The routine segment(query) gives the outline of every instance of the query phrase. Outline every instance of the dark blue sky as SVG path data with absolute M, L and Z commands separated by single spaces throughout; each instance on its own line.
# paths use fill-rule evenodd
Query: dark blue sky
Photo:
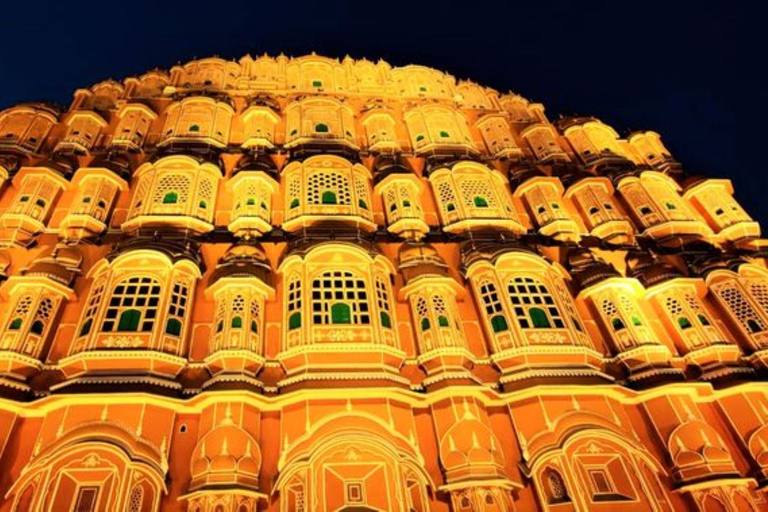
M 381 1 L 331 2 L 315 1 L 185 2 L 56 2 L 5 2 L 1 8 L 3 49 L 0 53 L 0 108 L 22 101 L 45 99 L 67 104 L 74 90 L 107 78 L 119 79 L 157 67 L 168 68 L 177 62 L 215 54 L 236 59 L 246 53 L 300 55 L 312 51 L 331 56 L 383 58 L 395 66 L 416 63 L 435 67 L 504 91 L 513 90 L 545 104 L 551 120 L 559 114 L 595 115 L 622 133 L 629 129 L 655 129 L 689 172 L 730 177 L 734 181 L 737 197 L 753 216 L 768 226 L 765 160 L 759 152 L 765 147 L 766 93 L 761 81 L 766 49 L 764 15 L 739 2 L 645 1 L 582 2 L 544 1 L 385 2 Z

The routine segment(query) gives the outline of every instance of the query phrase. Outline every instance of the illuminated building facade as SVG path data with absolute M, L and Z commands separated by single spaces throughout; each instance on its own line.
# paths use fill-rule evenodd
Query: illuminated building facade
M 314 56 L 242 58 L 237 62 L 211 58 L 77 91 L 69 109 L 26 103 L 0 112 L 0 511 L 138 512 L 583 511 L 768 511 L 768 385 L 768 270 L 759 225 L 736 203 L 731 182 L 685 172 L 653 131 L 623 137 L 595 118 L 548 120 L 541 105 L 424 67 Z

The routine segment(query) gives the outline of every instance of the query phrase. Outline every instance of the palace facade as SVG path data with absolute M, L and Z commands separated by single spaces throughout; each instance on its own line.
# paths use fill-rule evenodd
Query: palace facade
M 542 105 L 420 66 L 393 67 L 384 62 L 314 56 L 208 59 L 77 90 L 68 109 L 39 103 L 19 104 L 0 113 L 0 511 L 134 512 L 597 511 L 768 511 L 768 267 L 760 227 L 734 198 L 731 180 L 698 175 L 675 160 L 656 132 L 642 131 L 623 136 L 591 116 L 548 120 Z

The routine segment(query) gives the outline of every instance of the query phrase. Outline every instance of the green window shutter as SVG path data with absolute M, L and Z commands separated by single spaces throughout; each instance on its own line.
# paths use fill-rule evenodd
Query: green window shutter
M 411 206 L 411 202 L 408 200 L 404 200 L 402 204 L 403 204 L 403 207 L 409 207 Z
M 315 127 L 315 131 L 318 133 L 328 133 L 329 129 L 327 125 L 323 123 L 318 123 Z
M 491 318 L 491 325 L 494 333 L 502 332 L 508 330 L 508 325 L 506 320 L 504 316 L 500 315 L 497 315 Z
M 380 313 L 380 318 L 382 326 L 386 328 L 391 328 L 391 320 L 389 314 L 383 311 L 381 312 Z
M 291 209 L 296 208 L 300 205 L 300 200 L 297 198 L 293 198 L 290 204 L 290 207 Z
M 487 201 L 484 197 L 480 196 L 475 196 L 473 200 L 475 206 L 478 207 L 488 207 L 488 205 Z
M 182 324 L 179 320 L 174 318 L 169 318 L 166 325 L 165 333 L 168 334 L 177 336 L 180 335 L 181 331 Z
M 758 333 L 763 331 L 763 330 L 758 323 L 753 319 L 749 319 L 747 322 L 748 327 L 751 333 Z
M 218 333 L 222 332 L 224 327 L 224 323 L 223 321 L 219 321 L 217 324 L 216 329 L 216 333 Z
M 424 140 L 425 138 L 425 136 L 420 134 L 421 135 L 417 135 L 415 140 L 417 141 L 415 142 L 420 142 Z
M 178 201 L 178 194 L 175 192 L 170 192 L 166 193 L 163 199 L 163 204 L 176 204 Z
M 641 326 L 642 324 L 641 320 L 636 316 L 632 316 L 632 318 L 631 319 L 634 326 Z
M 246 203 L 248 206 L 252 206 L 255 205 L 255 198 L 248 198 Z
M 194 125 L 190 125 L 188 131 L 193 132 L 199 132 L 200 130 L 200 126 L 196 124 L 192 124 Z
M 199 207 L 202 209 L 206 209 L 207 207 L 207 202 L 203 200 L 202 199 L 199 203 Z
M 331 306 L 331 320 L 332 324 L 351 324 L 351 310 L 348 304 L 344 303 L 336 303 Z
M 422 331 L 425 331 L 429 329 L 431 325 L 430 322 L 428 318 L 423 318 L 421 321 L 421 327 Z
M 551 326 L 550 322 L 546 314 L 542 309 L 533 307 L 529 311 L 529 315 L 531 319 L 534 328 L 550 328 Z
M 119 318 L 118 326 L 117 330 L 121 332 L 137 332 L 141 318 L 141 312 L 132 308 L 127 310 L 123 311 Z
M 250 326 L 252 334 L 253 333 L 258 333 L 258 323 L 254 320 L 252 320 Z
M 322 87 L 322 81 L 318 80 L 313 80 L 312 82 L 312 86 L 315 87 Z
M 455 205 L 452 203 L 448 203 L 446 206 L 446 211 L 451 212 L 455 211 L 456 209 Z
M 449 326 L 449 322 L 446 316 L 440 315 L 438 318 L 438 325 L 441 327 L 447 327 Z
M 360 208 L 367 209 L 367 203 L 362 199 L 360 199 L 358 203 Z
M 22 323 L 22 319 L 20 318 L 16 318 L 10 323 L 9 328 L 11 330 L 17 330 L 21 327 Z
M 689 328 L 693 326 L 687 317 L 681 316 L 682 317 L 678 317 L 677 321 L 680 328 L 684 330 Z
M 239 316 L 234 316 L 231 321 L 231 328 L 242 328 L 242 318 Z
M 440 131 L 439 134 L 441 138 L 449 138 L 450 136 L 450 134 L 446 131 Z
M 46 204 L 45 200 L 41 199 L 37 199 L 36 201 L 36 205 L 42 208 L 43 208 L 47 205 Z
M 337 204 L 337 199 L 336 194 L 332 191 L 324 191 L 322 195 L 321 200 L 322 204 Z
M 293 312 L 289 317 L 289 330 L 291 330 L 302 327 L 301 326 L 301 316 L 300 312 Z
M 702 326 L 709 326 L 710 324 L 709 320 L 708 319 L 705 315 L 701 314 L 698 314 L 697 317 Z
M 623 322 L 620 318 L 613 318 L 611 322 L 613 329 L 616 331 L 620 330 L 625 328 L 625 324 Z

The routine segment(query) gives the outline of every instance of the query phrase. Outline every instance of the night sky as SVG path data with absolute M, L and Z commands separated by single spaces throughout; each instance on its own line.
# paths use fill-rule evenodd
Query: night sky
M 661 133 L 664 142 L 688 172 L 732 178 L 739 202 L 768 230 L 768 199 L 764 199 L 766 158 L 758 153 L 765 147 L 766 89 L 759 81 L 765 75 L 766 51 L 764 16 L 739 2 L 648 1 L 600 2 L 529 1 L 357 2 L 292 1 L 208 2 L 68 2 L 8 0 L 1 5 L 3 47 L 0 53 L 0 108 L 22 101 L 46 100 L 68 105 L 73 91 L 108 78 L 121 79 L 158 67 L 167 69 L 179 61 L 214 55 L 236 59 L 247 53 L 298 56 L 312 51 L 332 57 L 383 58 L 393 65 L 422 64 L 446 71 L 460 79 L 468 78 L 506 93 L 510 89 L 545 105 L 551 121 L 560 114 L 594 115 L 622 133 L 635 129 L 652 129 Z

